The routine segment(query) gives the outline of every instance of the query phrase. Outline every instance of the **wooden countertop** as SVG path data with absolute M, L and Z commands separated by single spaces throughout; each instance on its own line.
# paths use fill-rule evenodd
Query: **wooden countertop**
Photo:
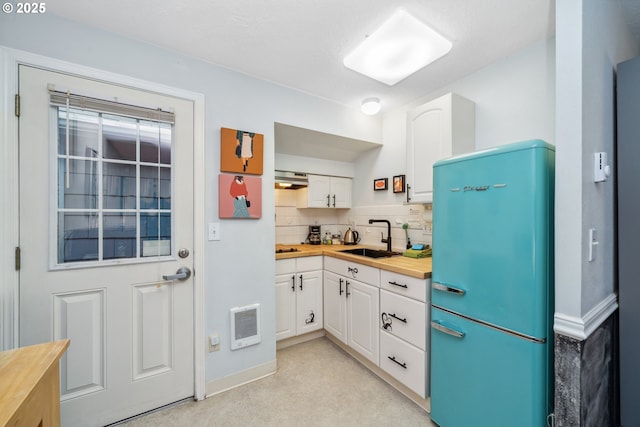
M 288 252 L 276 253 L 276 260 L 321 255 L 357 262 L 361 264 L 418 278 L 423 279 L 431 277 L 432 267 L 432 257 L 418 259 L 401 256 L 395 256 L 387 258 L 371 258 L 339 252 L 348 249 L 361 248 L 384 249 L 380 247 L 372 247 L 364 245 L 319 245 L 297 244 L 288 245 L 286 244 L 276 244 L 276 250 L 281 249 L 296 248 L 298 252 Z
M 68 347 L 70 342 L 67 339 L 14 349 L 0 353 L 0 426 L 8 425 L 13 426 L 27 425 L 56 426 L 60 424 L 59 409 L 59 385 L 58 362 Z

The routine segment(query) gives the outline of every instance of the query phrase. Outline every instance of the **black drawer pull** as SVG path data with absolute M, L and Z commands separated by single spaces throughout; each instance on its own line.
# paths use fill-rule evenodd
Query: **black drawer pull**
M 400 284 L 394 281 L 390 281 L 388 282 L 391 286 L 392 285 L 404 288 L 408 288 L 409 287 L 405 284 Z
M 395 357 L 396 356 L 388 356 L 388 360 L 389 359 L 392 361 L 405 369 L 407 369 L 407 367 L 406 363 L 402 363 L 396 360 Z
M 407 323 L 407 319 L 405 317 L 404 319 L 402 318 L 397 317 L 394 313 L 390 313 L 389 316 L 394 318 L 395 319 L 396 319 L 404 323 Z

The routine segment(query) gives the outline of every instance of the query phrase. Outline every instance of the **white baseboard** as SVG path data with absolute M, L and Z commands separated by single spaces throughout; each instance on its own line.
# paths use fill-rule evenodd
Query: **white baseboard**
M 277 369 L 277 364 L 275 358 L 274 360 L 231 375 L 226 377 L 211 381 L 206 384 L 205 399 L 215 395 L 269 376 L 275 374 Z
M 617 295 L 613 293 L 598 304 L 582 317 L 571 316 L 561 313 L 556 312 L 554 316 L 554 332 L 582 341 L 589 337 L 592 333 L 618 309 Z
M 305 342 L 309 341 L 325 336 L 326 334 L 324 329 L 320 329 L 322 330 L 315 331 L 302 335 L 280 340 L 276 342 L 276 350 L 280 350 L 289 347 Z

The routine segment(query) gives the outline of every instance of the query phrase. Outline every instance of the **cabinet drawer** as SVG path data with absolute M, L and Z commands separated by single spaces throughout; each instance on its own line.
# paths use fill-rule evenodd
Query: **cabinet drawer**
M 337 274 L 350 278 L 378 287 L 380 286 L 380 270 L 376 268 L 353 262 L 327 256 L 324 261 L 325 265 L 324 268 Z
M 381 326 L 385 331 L 405 340 L 423 350 L 426 350 L 426 340 L 427 328 L 426 307 L 424 303 L 395 294 L 382 289 L 380 292 L 380 298 Z M 385 323 L 389 325 L 388 329 L 383 327 Z
M 318 270 L 323 270 L 323 256 L 310 256 L 308 257 L 300 257 L 295 259 L 297 264 L 296 265 L 296 271 L 299 272 Z
M 424 398 L 427 396 L 428 373 L 427 366 L 428 362 L 427 357 L 427 353 L 384 331 L 380 331 L 380 367 L 385 371 L 419 395 Z
M 386 289 L 401 295 L 421 301 L 426 302 L 429 300 L 430 283 L 430 279 L 420 279 L 384 270 L 381 270 L 380 275 L 380 284 L 381 288 Z
M 276 275 L 285 274 L 292 274 L 296 272 L 296 258 L 290 258 L 288 259 L 276 260 Z

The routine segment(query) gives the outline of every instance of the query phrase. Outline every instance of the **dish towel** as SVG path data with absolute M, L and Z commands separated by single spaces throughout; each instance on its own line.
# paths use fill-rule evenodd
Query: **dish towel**
M 432 249 L 429 247 L 425 248 L 427 249 L 419 250 L 409 249 L 404 252 L 403 256 L 414 258 L 421 258 L 430 257 L 432 254 Z

